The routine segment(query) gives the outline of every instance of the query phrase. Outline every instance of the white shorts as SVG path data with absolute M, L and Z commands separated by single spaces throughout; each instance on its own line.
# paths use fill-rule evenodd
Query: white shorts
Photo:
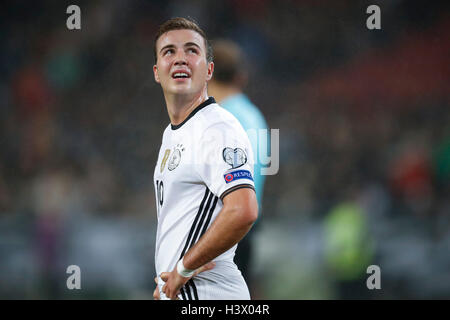
M 223 261 L 218 261 L 213 269 L 201 273 L 195 277 L 189 280 L 181 290 L 179 297 L 182 300 L 250 300 L 250 294 L 246 283 L 241 273 L 237 267 L 233 262 Z M 159 276 L 158 286 L 160 293 L 161 300 L 166 300 L 168 299 L 162 291 L 164 283 Z

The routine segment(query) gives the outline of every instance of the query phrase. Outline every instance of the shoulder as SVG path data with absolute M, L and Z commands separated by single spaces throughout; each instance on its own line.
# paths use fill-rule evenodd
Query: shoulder
M 242 126 L 237 118 L 233 114 L 222 107 L 218 104 L 214 103 L 204 110 L 201 115 L 202 125 L 205 131 L 207 131 L 216 128 L 221 128 L 235 130 L 239 131 L 243 130 Z
M 203 148 L 205 145 L 212 146 L 221 146 L 238 144 L 241 145 L 250 145 L 247 134 L 239 121 L 228 111 L 224 109 L 218 104 L 208 106 L 201 114 L 202 122 L 202 126 L 200 138 L 198 141 Z

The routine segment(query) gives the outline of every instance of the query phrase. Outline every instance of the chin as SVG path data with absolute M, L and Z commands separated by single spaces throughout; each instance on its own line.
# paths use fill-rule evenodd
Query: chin
M 179 86 L 172 89 L 171 92 L 174 94 L 181 94 L 179 95 L 186 94 L 191 94 L 193 92 L 192 88 L 183 86 L 184 87 Z

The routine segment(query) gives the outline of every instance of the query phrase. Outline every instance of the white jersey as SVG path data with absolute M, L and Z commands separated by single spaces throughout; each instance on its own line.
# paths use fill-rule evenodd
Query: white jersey
M 175 126 L 171 124 L 165 129 L 154 174 L 154 179 L 157 208 L 158 223 L 155 256 L 156 272 L 158 276 L 163 272 L 170 272 L 184 255 L 203 235 L 215 219 L 223 206 L 222 199 L 231 192 L 240 188 L 254 188 L 253 175 L 253 153 L 250 142 L 242 126 L 232 114 L 219 106 L 212 97 L 200 105 L 180 124 Z M 202 273 L 189 281 L 181 291 L 181 299 L 244 299 L 249 298 L 247 286 L 233 260 L 237 244 L 213 260 L 217 264 L 214 269 Z M 161 292 L 163 283 L 159 277 L 159 286 Z M 160 292 L 164 299 L 164 294 Z

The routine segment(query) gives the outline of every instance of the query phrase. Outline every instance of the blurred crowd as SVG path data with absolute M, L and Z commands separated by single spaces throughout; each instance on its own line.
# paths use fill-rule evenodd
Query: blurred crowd
M 270 127 L 280 129 L 280 171 L 267 179 L 258 231 L 256 276 L 249 282 L 255 298 L 450 298 L 450 124 L 448 52 L 450 53 L 448 4 L 399 1 L 382 2 L 382 30 L 370 31 L 365 26 L 367 2 L 267 1 L 114 1 L 78 1 L 82 14 L 81 30 L 66 29 L 66 7 L 72 3 L 14 1 L 0 5 L 0 298 L 69 298 L 76 297 L 117 298 L 151 298 L 154 272 L 153 258 L 156 218 L 152 177 L 163 131 L 169 122 L 161 90 L 153 78 L 153 36 L 160 22 L 172 16 L 190 16 L 196 19 L 211 38 L 231 38 L 242 46 L 250 65 L 250 81 L 246 91 L 253 102 L 261 108 Z M 66 266 L 80 264 L 85 290 L 74 294 L 65 289 Z M 382 291 L 366 290 L 367 265 L 379 265 L 382 271 Z M 297 275 L 290 290 L 283 290 L 283 271 Z M 274 263 L 287 263 L 278 274 L 272 275 Z

